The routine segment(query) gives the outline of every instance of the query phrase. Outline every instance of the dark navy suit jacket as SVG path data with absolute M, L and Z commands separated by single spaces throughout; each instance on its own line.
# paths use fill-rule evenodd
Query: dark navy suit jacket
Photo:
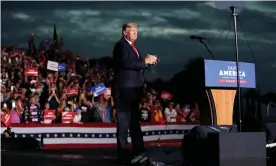
M 140 57 L 138 57 L 136 53 L 132 47 L 127 40 L 123 37 L 115 44 L 113 52 L 113 57 L 114 77 L 114 81 L 112 91 L 112 95 L 115 97 L 123 93 L 128 93 L 124 95 L 126 95 L 130 93 L 135 93 L 135 92 L 138 88 L 142 88 L 143 84 L 143 71 L 146 67 L 145 61 L 144 58 L 137 48 Z

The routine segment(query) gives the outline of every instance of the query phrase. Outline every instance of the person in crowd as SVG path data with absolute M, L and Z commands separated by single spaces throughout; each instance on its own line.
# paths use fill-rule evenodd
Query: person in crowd
M 22 102 L 20 97 L 18 97 L 15 102 L 15 110 L 19 113 L 20 117 L 22 113 L 23 113 L 24 109 L 22 105 Z
M 114 108 L 113 110 L 114 106 L 114 103 L 112 95 L 111 98 L 107 99 L 104 100 L 105 104 L 104 104 L 106 108 L 106 123 L 111 123 L 115 121 L 113 120 L 117 118 L 114 117 L 114 112 L 113 114 Z
M 60 103 L 60 101 L 57 95 L 57 91 L 55 86 L 56 85 L 52 84 L 51 89 L 49 92 L 50 95 L 48 99 L 49 104 L 51 109 L 57 110 L 58 107 Z
M 174 103 L 172 102 L 170 102 L 168 106 L 165 110 L 165 117 L 167 122 L 176 122 L 177 114 L 176 110 L 174 108 Z
M 175 109 L 177 113 L 176 121 L 180 122 L 181 120 L 181 118 L 180 118 L 182 114 L 181 108 L 179 103 L 178 102 L 175 106 Z
M 200 112 L 198 103 L 196 103 L 194 109 L 192 109 L 192 111 L 190 115 L 190 119 L 192 122 L 199 123 L 200 119 Z
M 79 124 L 83 122 L 81 122 L 82 118 L 81 111 L 80 109 L 76 109 L 75 113 L 76 111 L 76 113 L 73 120 L 73 123 L 79 123 Z
M 61 100 L 56 112 L 56 117 L 55 122 L 60 123 L 62 118 L 62 113 L 64 109 L 65 111 L 65 107 L 67 107 L 67 103 L 66 99 L 63 99 Z
M 12 106 L 12 108 L 10 112 L 11 118 L 11 123 L 21 123 L 20 117 L 21 119 L 21 114 L 23 110 L 20 106 L 17 105 L 19 104 L 15 104 L 19 101 L 12 101 L 14 102 L 14 106 Z
M 152 120 L 150 121 L 162 124 L 164 123 L 164 117 L 162 111 L 163 110 L 161 105 L 159 101 L 160 100 L 156 100 L 152 106 L 151 108 L 152 114 Z
M 46 111 L 50 110 L 50 104 L 48 103 L 46 103 L 44 107 L 45 108 L 42 112 L 41 115 L 41 119 L 43 119 L 43 123 L 45 124 L 49 124 L 53 122 L 54 120 L 55 122 L 56 117 L 57 116 L 53 115 L 53 120 L 49 119 L 45 119 L 44 117 L 46 113 Z
M 177 115 L 177 121 L 181 122 L 185 122 L 191 120 L 189 119 L 191 108 L 190 110 L 190 106 L 189 104 L 185 104 L 180 110 L 180 105 L 176 107 Z
M 11 131 L 11 127 L 7 127 L 6 131 L 5 129 L 2 135 L 1 133 L 2 138 L 14 138 L 15 134 L 15 133 Z M 1 147 L 2 149 L 2 146 Z
M 95 101 L 95 94 L 93 94 L 92 101 L 91 103 L 94 108 L 97 112 L 100 117 L 100 119 L 102 123 L 106 123 L 107 120 L 105 119 L 107 118 L 106 113 L 107 115 L 106 104 L 104 98 L 104 97 L 105 96 L 101 95 L 97 97 L 97 101 Z
M 26 105 L 23 112 L 23 116 L 25 123 L 40 123 L 41 121 L 41 113 L 39 104 L 37 102 L 36 98 L 32 97 L 31 98 L 29 102 L 30 103 Z
M 140 121 L 143 122 L 150 122 L 151 120 L 151 109 L 148 103 L 144 100 L 140 105 L 139 108 L 140 106 L 140 111 L 141 117 Z

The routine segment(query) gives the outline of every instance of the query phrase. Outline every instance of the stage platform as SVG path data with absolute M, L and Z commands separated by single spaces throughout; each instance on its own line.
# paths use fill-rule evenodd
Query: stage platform
M 13 166 L 25 164 L 29 166 L 89 166 L 117 166 L 116 161 L 116 148 L 96 148 L 91 149 L 77 149 L 55 150 L 28 151 L 1 151 L 1 166 Z M 167 165 L 178 166 L 182 164 L 181 158 L 180 147 L 149 147 L 147 150 L 150 156 L 155 160 L 163 162 L 167 164 Z

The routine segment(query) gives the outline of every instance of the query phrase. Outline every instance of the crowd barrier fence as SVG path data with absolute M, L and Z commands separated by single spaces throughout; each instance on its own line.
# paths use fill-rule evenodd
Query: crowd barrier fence
M 40 141 L 41 140 L 43 141 L 44 149 L 55 149 L 78 148 L 97 148 L 112 147 L 116 147 L 116 124 L 107 124 L 87 123 L 82 124 L 11 124 L 12 132 L 14 132 L 16 138 L 34 138 Z M 165 125 L 154 123 L 142 123 L 141 125 L 142 131 L 144 135 L 144 141 L 146 146 L 154 146 L 158 145 L 169 146 L 178 146 L 185 133 L 186 133 L 197 124 L 172 123 Z M 6 127 L 1 126 L 1 132 L 3 133 Z M 127 140 L 131 143 L 130 136 Z

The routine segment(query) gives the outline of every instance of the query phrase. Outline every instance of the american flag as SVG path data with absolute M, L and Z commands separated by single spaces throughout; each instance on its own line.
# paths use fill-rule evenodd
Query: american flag
M 12 124 L 12 130 L 15 134 L 15 138 L 34 138 L 39 141 L 43 140 L 44 147 L 45 149 L 56 148 L 76 148 L 99 147 L 116 147 L 116 128 L 115 124 L 16 124 Z M 179 142 L 183 138 L 184 134 L 188 132 L 195 125 L 172 124 L 166 125 L 146 124 L 142 124 L 142 129 L 144 137 L 145 144 L 148 145 L 161 142 L 161 143 L 168 142 Z M 5 128 L 1 128 L 2 132 L 6 129 Z M 130 137 L 127 141 L 131 142 Z

